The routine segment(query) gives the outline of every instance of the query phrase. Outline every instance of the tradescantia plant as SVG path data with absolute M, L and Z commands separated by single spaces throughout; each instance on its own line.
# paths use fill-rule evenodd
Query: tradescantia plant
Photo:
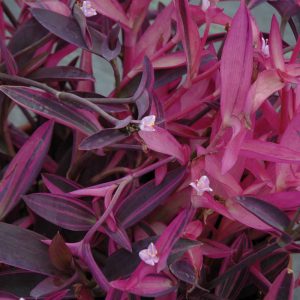
M 299 223 L 300 201 L 300 1 L 240 1 L 235 16 L 229 17 L 220 7 L 229 3 L 215 0 L 192 1 L 108 0 L 73 1 L 69 0 L 13 0 L 0 2 L 0 131 L 0 152 L 1 172 L 0 197 L 0 299 L 101 299 L 114 300 L 137 299 L 294 299 L 300 284 L 299 253 L 300 227 Z M 261 31 L 252 13 L 253 8 L 259 9 L 261 4 L 275 7 L 280 17 L 273 16 L 268 33 Z M 98 87 L 107 74 L 96 75 L 96 60 L 105 61 L 112 75 L 114 87 L 108 94 L 103 94 Z M 284 33 L 289 26 L 294 36 L 293 44 L 284 40 Z M 21 124 L 12 114 L 16 112 L 26 120 Z M 18 17 L 12 11 L 13 4 L 19 9 Z

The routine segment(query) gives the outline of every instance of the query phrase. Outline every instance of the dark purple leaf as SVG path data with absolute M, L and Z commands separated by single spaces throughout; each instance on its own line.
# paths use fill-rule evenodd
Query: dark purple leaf
M 133 97 L 138 110 L 138 119 L 141 119 L 145 114 L 149 113 L 151 107 L 152 99 L 152 95 L 151 95 L 153 87 L 154 81 L 154 73 L 152 65 L 150 61 L 146 56 L 144 60 L 144 65 L 142 77 L 138 88 L 135 93 Z
M 10 293 L 18 296 L 16 299 L 23 297 L 29 296 L 31 289 L 35 286 L 42 280 L 46 277 L 43 275 L 18 269 L 13 271 L 5 272 L 1 272 L 0 277 L 1 286 L 0 289 L 1 291 L 5 291 L 6 293 Z M 10 299 L 8 298 L 1 298 L 2 294 L 0 292 L 0 299 Z
M 185 175 L 186 171 L 186 167 L 180 167 L 168 173 L 161 184 L 156 185 L 155 178 L 128 196 L 121 204 L 118 208 L 115 214 L 116 217 L 125 229 L 137 223 L 146 216 L 150 214 L 153 210 L 164 202 L 171 193 L 175 191 L 178 186 L 181 182 Z
M 73 8 L 73 14 L 74 18 L 79 26 L 80 27 L 82 36 L 88 49 L 90 49 L 92 48 L 92 44 L 91 35 L 89 29 L 87 25 L 87 20 L 85 16 L 82 11 L 78 5 L 74 5 Z
M 132 252 L 122 249 L 118 250 L 111 255 L 107 260 L 105 265 L 103 271 L 107 277 L 110 281 L 115 280 L 119 278 L 128 276 L 134 271 L 141 261 L 138 254 L 140 250 L 147 248 L 150 243 L 156 241 L 158 237 L 157 236 L 153 236 L 146 239 L 136 242 L 132 244 Z M 170 256 L 168 261 L 171 263 L 178 259 L 189 249 L 199 245 L 199 242 L 186 239 L 179 239 L 175 244 L 173 248 Z M 122 265 L 122 268 L 119 267 Z
M 40 68 L 36 71 L 30 75 L 30 78 L 40 81 L 56 81 L 77 80 L 89 80 L 94 81 L 94 79 L 92 75 L 88 74 L 82 70 L 78 68 L 70 66 L 57 66 L 55 67 L 50 67 Z
M 37 193 L 24 196 L 22 197 L 30 209 L 43 218 L 63 228 L 75 231 L 85 231 L 89 230 L 96 221 L 96 218 L 91 209 L 85 204 L 81 201 L 72 197 L 68 196 L 51 194 L 43 193 Z
M 84 49 L 89 50 L 83 37 L 81 29 L 76 20 L 72 17 L 67 17 L 49 10 L 35 8 L 31 9 L 31 13 L 38 22 L 52 33 L 57 36 L 66 41 L 74 45 Z M 106 38 L 102 33 L 91 27 L 87 27 L 91 35 L 92 46 L 91 51 L 96 54 L 101 55 L 106 58 L 108 54 L 107 51 L 107 47 L 103 45 Z M 115 57 L 119 54 L 115 52 L 115 56 L 110 53 L 110 57 Z
M 86 150 L 99 149 L 110 145 L 121 141 L 128 137 L 128 134 L 127 134 L 123 132 L 118 129 L 104 129 L 84 139 L 81 143 L 79 147 L 80 150 Z
M 42 281 L 33 288 L 30 293 L 30 296 L 34 297 L 34 299 L 45 299 L 43 296 L 49 295 L 62 290 L 62 289 L 67 287 L 73 283 L 76 279 L 77 278 L 71 278 L 73 277 L 66 279 L 67 278 L 49 277 Z M 60 297 L 58 298 L 53 298 L 56 299 L 65 299 Z M 53 299 L 52 297 L 49 299 Z
M 75 182 L 74 182 L 69 179 L 57 175 L 51 174 L 42 174 L 43 181 L 46 186 L 51 193 L 56 194 L 62 194 L 70 192 L 81 188 L 83 187 Z
M 49 275 L 54 275 L 58 273 L 58 271 L 50 262 L 48 252 L 48 247 L 40 241 L 47 238 L 36 233 L 13 225 L 0 222 L 0 240 L 2 241 L 0 244 L 0 261 L 8 265 L 23 269 L 42 274 Z
M 0 219 L 4 218 L 18 203 L 21 199 L 21 197 L 30 187 L 41 170 L 44 160 L 48 152 L 52 134 L 53 126 L 53 122 L 48 121 L 37 129 L 22 147 L 9 165 L 0 184 Z
M 193 285 L 196 283 L 197 283 L 198 278 L 197 277 L 197 271 L 186 259 L 183 259 L 176 261 L 170 265 L 170 269 L 173 274 L 174 275 L 180 280 L 182 281 L 190 284 Z
M 264 222 L 276 229 L 282 232 L 290 225 L 290 221 L 286 214 L 276 207 L 265 201 L 252 197 L 242 196 L 237 198 L 240 204 Z
M 49 93 L 39 90 L 27 87 L 9 86 L 1 86 L 0 90 L 15 102 L 21 106 L 29 109 L 47 118 L 53 119 L 59 123 L 63 124 L 72 128 L 76 128 L 83 133 L 88 134 L 93 134 L 99 130 L 99 124 L 93 121 L 81 111 L 78 110 L 70 105 L 64 103 L 60 101 L 55 97 Z

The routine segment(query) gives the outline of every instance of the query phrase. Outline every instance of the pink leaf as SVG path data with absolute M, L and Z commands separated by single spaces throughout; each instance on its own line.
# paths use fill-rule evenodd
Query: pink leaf
M 257 79 L 252 85 L 248 93 L 247 97 L 247 101 L 245 111 L 248 113 L 256 112 L 257 110 L 262 104 L 265 100 L 275 92 L 283 88 L 285 84 L 281 79 L 278 74 L 275 70 L 265 70 L 259 74 Z
M 269 161 L 276 162 L 291 163 L 295 163 L 300 164 L 300 152 L 288 148 L 279 144 L 257 140 L 247 140 L 242 144 L 241 149 L 241 155 L 251 158 L 259 159 Z
M 285 69 L 284 59 L 283 55 L 282 44 L 282 38 L 281 36 L 278 22 L 275 16 L 273 16 L 271 25 L 270 36 L 270 44 L 269 42 L 270 50 L 270 54 L 273 66 L 278 69 L 282 71 L 286 70 Z
M 178 159 L 181 164 L 183 165 L 186 163 L 187 159 L 182 147 L 172 135 L 166 130 L 160 127 L 155 126 L 155 131 L 139 131 L 138 133 L 141 138 L 142 138 L 149 149 L 172 156 L 173 156 Z
M 120 5 L 118 1 L 114 0 L 97 0 L 92 3 L 97 12 L 106 16 L 110 18 L 115 21 L 119 22 L 122 25 L 127 29 L 131 27 L 131 25 L 124 11 L 122 6 Z
M 222 55 L 220 70 L 221 74 L 221 112 L 224 124 L 230 125 L 232 115 L 237 116 L 243 111 L 247 93 L 250 86 L 253 66 L 253 48 L 251 24 L 248 11 L 243 0 L 239 9 L 233 19 L 232 24 L 225 43 Z

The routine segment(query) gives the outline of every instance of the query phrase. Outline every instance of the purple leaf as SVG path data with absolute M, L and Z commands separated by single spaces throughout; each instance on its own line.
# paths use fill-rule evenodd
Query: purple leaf
M 228 34 L 223 49 L 220 69 L 221 75 L 221 112 L 223 121 L 226 125 L 230 125 L 232 116 L 238 116 L 243 110 L 246 99 L 247 92 L 250 87 L 253 65 L 253 48 L 251 24 L 248 11 L 244 1 L 242 1 L 239 9 L 234 17 Z
M 127 134 L 123 132 L 118 129 L 104 129 L 84 139 L 81 143 L 79 147 L 80 150 L 86 150 L 99 149 L 110 145 L 121 141 L 128 137 L 128 134 Z
M 0 90 L 6 95 L 14 101 L 21 106 L 29 109 L 47 118 L 52 119 L 60 123 L 77 129 L 83 133 L 88 134 L 92 134 L 98 131 L 100 125 L 83 113 L 70 105 L 62 103 L 62 102 L 52 95 L 50 93 L 35 89 L 27 87 L 9 86 L 0 86 Z
M 264 222 L 268 224 L 274 228 L 282 232 L 289 226 L 290 222 L 290 221 L 286 214 L 284 214 L 281 210 L 269 203 L 253 197 L 243 196 L 237 198 L 240 204 Z
M 87 80 L 94 81 L 94 80 L 93 76 L 85 72 L 78 68 L 69 66 L 58 66 L 54 67 L 50 67 L 40 68 L 36 71 L 30 75 L 30 78 L 40 81 L 56 81 L 77 80 Z
M 174 192 L 183 179 L 185 175 L 186 171 L 185 167 L 181 167 L 168 173 L 160 185 L 156 185 L 155 178 L 128 196 L 121 204 L 117 209 L 115 214 L 116 218 L 125 229 L 137 223 L 146 216 L 150 214 L 155 208 L 164 203 L 171 193 Z
M 0 261 L 8 265 L 27 270 L 38 273 L 47 275 L 52 276 L 58 273 L 58 272 L 50 262 L 48 254 L 48 247 L 40 241 L 47 238 L 34 232 L 27 230 L 21 228 L 16 226 L 0 222 L 0 239 L 5 242 L 0 243 Z
M 42 176 L 43 182 L 49 191 L 53 194 L 64 194 L 81 188 L 83 187 L 78 184 L 68 179 L 57 175 L 51 174 L 42 174 Z
M 92 211 L 84 202 L 68 196 L 51 194 L 43 193 L 37 193 L 24 196 L 22 197 L 30 209 L 43 218 L 63 228 L 75 231 L 85 231 L 89 230 L 96 221 L 96 218 Z
M 22 147 L 14 158 L 10 163 L 5 173 L 0 185 L 0 219 L 6 216 L 18 203 L 21 199 L 21 197 L 30 187 L 41 170 L 44 160 L 48 152 L 52 134 L 53 126 L 53 122 L 49 121 L 38 128 Z

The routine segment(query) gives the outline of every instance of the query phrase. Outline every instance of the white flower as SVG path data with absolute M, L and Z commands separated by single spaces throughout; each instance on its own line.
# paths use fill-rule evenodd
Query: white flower
M 147 249 L 141 250 L 139 253 L 139 257 L 147 264 L 153 266 L 159 261 L 159 257 L 157 255 L 157 250 L 154 244 L 152 243 L 150 243 Z
M 202 6 L 201 6 L 203 11 L 206 11 L 210 6 L 210 1 L 208 0 L 202 0 Z
M 261 41 L 262 39 L 262 45 L 261 49 L 264 55 L 266 56 L 270 56 L 268 41 L 268 39 L 265 40 L 262 36 Z
M 97 15 L 97 14 L 96 10 L 92 7 L 91 1 L 90 1 L 86 0 L 88 1 L 83 1 L 81 8 L 81 9 L 86 17 L 91 17 Z
M 190 187 L 191 186 L 196 190 L 197 194 L 197 195 L 201 196 L 205 193 L 203 192 L 211 192 L 214 190 L 209 186 L 210 184 L 210 182 L 208 177 L 204 175 L 200 179 L 195 181 L 195 182 L 190 183 Z
M 156 116 L 154 115 L 150 115 L 145 117 L 140 121 L 140 122 L 139 126 L 140 130 L 145 131 L 155 131 L 154 125 L 155 125 Z

